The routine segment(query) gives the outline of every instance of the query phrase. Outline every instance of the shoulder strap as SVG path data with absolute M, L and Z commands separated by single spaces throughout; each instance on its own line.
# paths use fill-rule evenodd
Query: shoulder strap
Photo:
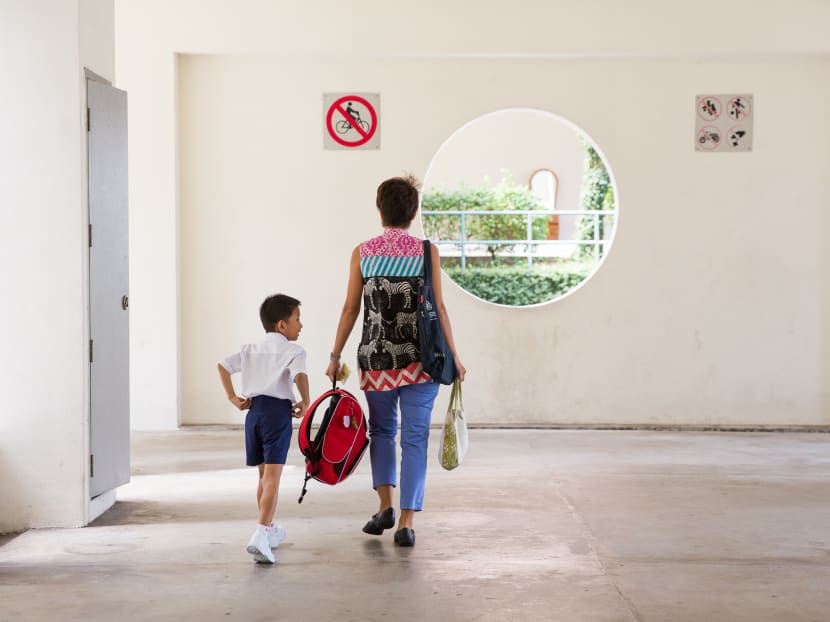
M 423 242 L 424 252 L 423 262 L 424 268 L 424 279 L 425 285 L 432 285 L 432 273 L 431 250 L 431 246 L 430 241 L 425 239 Z

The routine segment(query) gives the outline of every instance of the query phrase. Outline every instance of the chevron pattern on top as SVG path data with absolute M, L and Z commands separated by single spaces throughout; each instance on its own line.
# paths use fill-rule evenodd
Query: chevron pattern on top
M 392 370 L 368 371 L 360 370 L 360 389 L 366 391 L 376 391 L 389 390 L 408 385 L 420 384 L 432 381 L 432 378 L 424 372 L 420 362 L 415 362 L 402 369 Z
M 384 255 L 378 256 L 363 257 L 360 261 L 361 271 L 364 278 L 368 278 L 376 276 L 399 277 L 408 277 L 421 276 L 423 273 L 423 256 L 393 256 Z

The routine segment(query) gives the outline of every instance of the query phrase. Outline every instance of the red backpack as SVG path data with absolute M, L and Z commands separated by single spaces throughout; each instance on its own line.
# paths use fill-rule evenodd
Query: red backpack
M 356 398 L 346 390 L 333 388 L 316 399 L 309 407 L 301 423 L 298 436 L 299 448 L 305 457 L 306 473 L 301 495 L 297 502 L 301 503 L 307 491 L 307 484 L 310 478 L 331 485 L 337 484 L 347 478 L 358 465 L 369 443 L 365 416 Z M 316 409 L 326 399 L 330 400 L 316 435 L 311 438 L 311 428 Z

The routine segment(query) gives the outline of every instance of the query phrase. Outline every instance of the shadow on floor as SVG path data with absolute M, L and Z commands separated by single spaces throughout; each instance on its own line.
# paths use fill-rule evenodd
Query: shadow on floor
M 4 534 L 0 534 L 0 548 L 7 544 L 13 540 L 24 532 L 20 532 L 18 533 Z
M 94 527 L 183 523 L 199 523 L 231 520 L 246 520 L 251 518 L 251 506 L 230 501 L 226 502 L 200 503 L 143 501 L 118 501 L 88 526 Z

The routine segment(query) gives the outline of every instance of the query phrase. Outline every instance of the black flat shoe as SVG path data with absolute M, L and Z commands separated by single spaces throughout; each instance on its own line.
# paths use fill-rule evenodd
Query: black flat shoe
M 401 547 L 412 547 L 415 543 L 415 533 L 413 529 L 409 528 L 401 528 L 394 534 L 394 542 Z
M 376 513 L 372 517 L 364 526 L 362 530 L 365 533 L 373 535 L 382 535 L 383 531 L 386 529 L 392 528 L 395 524 L 395 515 L 394 508 L 390 507 L 382 512 Z

